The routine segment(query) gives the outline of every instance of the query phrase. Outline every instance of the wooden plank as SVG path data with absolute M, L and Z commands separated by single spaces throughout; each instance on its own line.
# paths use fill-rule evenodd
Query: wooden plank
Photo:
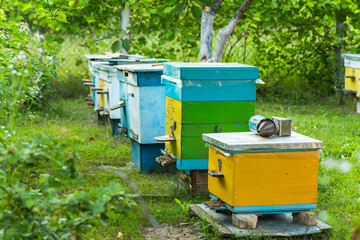
M 236 63 L 193 63 L 173 62 L 171 63 L 164 63 L 164 74 L 169 76 L 184 80 L 190 80 L 203 79 L 207 80 L 214 79 L 220 80 L 221 79 L 233 79 L 231 80 L 240 79 L 259 79 L 259 68 L 254 66 L 247 65 Z
M 233 236 L 233 232 L 228 228 L 220 222 L 217 221 L 210 215 L 199 206 L 200 205 L 194 204 L 190 204 L 190 211 L 201 218 L 203 218 L 203 217 L 217 230 L 224 236 L 226 237 L 230 237 Z
M 177 122 L 185 124 L 198 124 L 205 123 L 203 124 L 218 123 L 229 123 L 248 122 L 251 116 L 255 115 L 254 114 L 255 105 L 253 101 L 242 102 L 236 101 L 211 101 L 203 102 L 198 101 L 184 102 L 168 97 L 166 99 L 166 116 L 172 119 Z
M 316 234 L 329 231 L 333 228 L 319 220 L 315 226 L 308 226 L 292 221 L 292 217 L 290 213 L 284 214 L 260 215 L 258 217 L 258 221 L 257 228 L 253 229 L 240 229 L 234 226 L 231 221 L 231 216 L 226 212 L 215 212 L 203 204 L 190 204 L 190 211 L 201 218 L 205 218 L 209 223 L 225 237 L 281 237 L 302 236 Z
M 202 133 L 228 132 L 240 132 L 249 131 L 248 125 L 247 123 L 225 124 L 194 124 L 184 125 L 175 122 L 176 128 L 175 126 L 174 134 L 176 141 L 166 142 L 165 145 L 167 150 L 178 158 L 183 159 L 201 159 L 208 158 L 208 148 L 205 143 L 202 139 Z M 166 132 L 165 134 L 170 136 L 172 135 L 171 128 L 174 124 L 173 120 L 169 118 L 166 118 Z
M 165 89 L 166 95 L 180 101 L 256 101 L 256 80 L 206 80 L 199 80 L 183 81 L 163 75 L 162 77 L 162 81 L 165 85 Z
M 154 137 L 154 140 L 161 142 L 173 141 L 177 140 L 175 138 L 167 135 L 163 136 Z

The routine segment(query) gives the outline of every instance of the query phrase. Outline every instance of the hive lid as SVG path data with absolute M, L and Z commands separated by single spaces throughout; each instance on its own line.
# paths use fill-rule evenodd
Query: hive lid
M 139 55 L 127 55 L 129 56 L 125 58 L 123 57 L 117 58 L 113 58 L 109 56 L 105 55 L 91 54 L 85 54 L 87 61 L 105 61 L 119 63 L 126 62 L 130 63 L 135 62 L 145 63 L 150 62 L 148 63 L 155 62 L 163 62 L 168 61 L 167 59 L 157 58 L 142 58 L 136 57 Z
M 121 65 L 116 67 L 120 70 L 123 70 L 133 72 L 161 72 L 162 74 L 163 69 L 163 65 L 161 64 L 138 64 L 134 65 L 135 64 L 131 65 Z
M 342 57 L 343 58 L 347 60 L 351 60 L 360 61 L 360 54 L 343 54 L 341 55 Z
M 96 68 L 107 72 L 117 72 L 117 66 L 115 65 L 103 64 L 100 64 L 96 65 Z
M 303 135 L 295 132 L 291 132 L 291 136 L 283 137 L 279 137 L 275 135 L 268 138 L 264 138 L 251 132 L 237 132 L 233 133 L 217 133 L 203 134 L 203 140 L 210 144 L 227 151 L 232 152 L 243 152 L 270 151 L 293 150 L 312 150 L 321 149 L 323 143 L 320 141 Z
M 176 78 L 182 80 L 230 80 L 253 79 L 259 79 L 259 68 L 255 66 L 248 65 L 236 63 L 205 63 L 193 62 L 189 63 L 177 62 L 171 63 L 164 63 L 164 75 Z

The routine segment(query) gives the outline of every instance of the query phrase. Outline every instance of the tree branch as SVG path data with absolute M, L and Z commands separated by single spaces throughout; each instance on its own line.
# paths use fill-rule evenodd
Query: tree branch
M 231 54 L 231 53 L 233 49 L 242 39 L 245 35 L 246 34 L 242 35 L 238 38 L 237 39 L 232 45 L 231 45 L 226 58 L 226 62 L 228 62 L 229 58 L 234 54 Z
M 316 54 L 321 48 L 323 42 L 321 42 L 317 48 L 306 56 L 306 57 L 303 58 L 303 61 L 300 61 L 292 66 L 285 75 L 272 85 L 272 87 L 275 87 L 287 77 L 290 73 L 293 70 L 298 66 L 301 64 L 308 62 L 311 58 L 315 56 L 315 52 Z M 296 60 L 295 58 L 294 63 Z M 279 69 L 278 67 L 277 70 Z
M 214 0 L 212 8 L 204 5 L 203 7 L 201 23 L 201 28 L 200 47 L 199 61 L 204 61 L 208 60 L 211 56 L 212 52 L 212 43 L 213 29 L 213 25 L 214 17 L 220 5 L 223 1 L 224 0 Z
M 212 62 L 217 62 L 221 61 L 224 52 L 225 46 L 230 36 L 233 32 L 234 31 L 236 26 L 239 22 L 250 5 L 253 1 L 254 0 L 244 0 L 242 4 L 239 8 L 235 13 L 233 17 L 230 21 L 228 25 L 220 30 L 219 33 L 218 39 L 213 57 L 208 61 Z

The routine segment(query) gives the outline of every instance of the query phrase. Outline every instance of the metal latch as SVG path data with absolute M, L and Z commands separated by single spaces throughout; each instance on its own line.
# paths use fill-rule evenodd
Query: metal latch
M 208 170 L 208 175 L 212 176 L 213 177 L 219 177 L 217 178 L 221 177 L 225 177 L 223 176 L 225 175 L 220 172 L 216 170 L 210 170 L 209 172 Z
M 134 93 L 130 92 L 128 92 L 128 96 L 133 97 L 134 97 Z
M 260 79 L 256 79 L 256 84 L 265 84 L 265 82 Z
M 353 80 L 355 79 L 355 76 L 345 76 L 345 78 L 349 78 Z

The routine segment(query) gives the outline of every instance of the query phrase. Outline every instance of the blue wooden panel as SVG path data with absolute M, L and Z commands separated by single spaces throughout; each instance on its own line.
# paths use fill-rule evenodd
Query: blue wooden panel
M 163 151 L 168 153 L 171 157 L 176 159 L 176 168 L 179 170 L 184 171 L 185 174 L 188 175 L 190 174 L 190 170 L 207 170 L 208 168 L 208 159 L 180 159 L 176 157 L 165 149 L 163 149 Z
M 183 81 L 176 79 L 163 75 L 162 77 L 162 81 L 165 85 L 165 95 L 180 101 L 256 101 L 256 80 L 211 80 L 207 81 L 201 80 L 189 81 L 187 80 Z
M 230 210 L 231 212 L 241 214 L 278 214 L 283 213 L 300 212 L 309 211 L 316 208 L 316 204 L 301 204 L 283 205 L 279 205 L 257 206 L 231 206 L 226 203 L 225 204 L 226 208 Z M 220 199 L 211 193 L 209 195 L 212 199 L 216 200 Z
M 138 169 L 142 171 L 149 171 L 159 166 L 159 165 L 156 161 L 156 157 L 160 156 L 161 155 L 160 150 L 164 148 L 164 143 L 148 144 L 140 144 L 133 140 L 131 140 L 131 148 L 132 160 L 135 164 Z
M 127 101 L 126 106 L 128 116 L 129 128 L 129 136 L 133 139 L 142 144 L 157 143 L 157 141 L 153 137 L 165 135 L 165 91 L 164 86 L 145 86 L 137 87 L 132 85 L 128 85 Z
M 119 89 L 120 95 L 119 93 L 120 100 L 122 97 L 125 101 L 125 106 L 115 111 L 119 111 L 120 113 L 120 123 L 123 127 L 127 129 L 129 128 L 129 124 L 128 119 L 129 119 L 128 106 L 128 84 L 127 84 L 123 82 L 119 82 Z M 126 135 L 129 136 L 129 132 L 127 130 Z
M 182 159 L 176 158 L 176 168 L 179 170 L 207 170 L 208 168 L 208 159 Z
M 132 85 L 137 86 L 155 86 L 162 85 L 161 80 L 161 76 L 163 72 L 162 67 L 163 66 L 154 66 L 150 64 L 131 64 L 133 65 L 128 65 L 118 66 L 118 79 L 121 81 L 126 82 Z
M 227 79 L 232 80 L 247 79 L 259 79 L 259 68 L 254 66 L 247 65 L 236 63 L 164 63 L 164 75 L 166 75 L 183 80 L 214 80 Z
M 112 135 L 120 135 L 120 133 L 118 132 L 120 121 L 120 119 L 110 119 L 111 125 L 113 126 L 112 129 Z

